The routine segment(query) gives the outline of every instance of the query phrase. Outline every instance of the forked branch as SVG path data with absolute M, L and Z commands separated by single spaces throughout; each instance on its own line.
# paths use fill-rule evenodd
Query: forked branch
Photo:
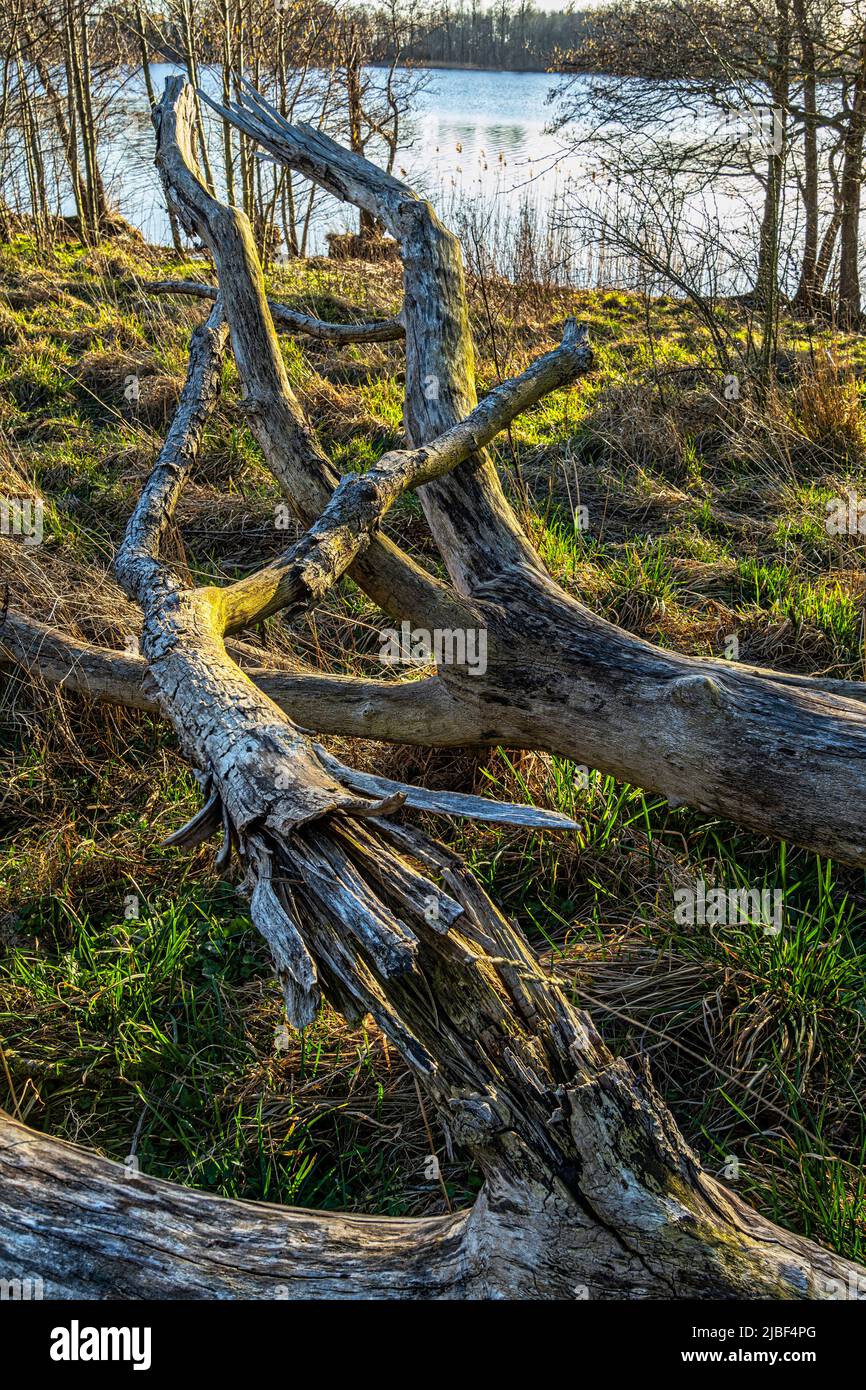
M 487 631 L 488 669 L 483 681 L 473 681 L 482 738 L 489 723 L 510 728 L 506 743 L 547 749 L 667 797 L 674 807 L 685 803 L 771 836 L 856 864 L 866 864 L 866 713 L 843 691 L 714 659 L 692 658 L 642 641 L 600 617 L 546 577 L 541 561 L 519 528 L 490 466 L 467 463 L 419 491 L 430 526 L 457 588 L 471 597 Z M 409 437 L 419 443 L 465 415 L 474 402 L 473 354 L 459 246 L 430 208 L 405 185 L 308 126 L 292 126 L 246 83 L 238 97 L 220 112 L 282 163 L 380 217 L 403 248 L 407 366 L 405 415 Z M 467 687 L 464 673 L 456 669 L 441 673 L 458 694 Z
M 271 1296 L 274 1283 L 313 1295 L 570 1298 L 584 1288 L 589 1297 L 834 1298 L 861 1287 L 866 1271 L 764 1220 L 702 1170 L 651 1083 L 620 1062 L 454 853 L 400 817 L 403 810 L 477 814 L 479 808 L 352 771 L 308 739 L 230 658 L 225 648 L 226 590 L 187 590 L 162 559 L 159 545 L 196 452 L 217 372 L 219 317 L 196 339 L 180 415 L 130 522 L 117 573 L 144 608 L 142 649 L 150 681 L 187 757 L 203 772 L 206 805 L 174 841 L 193 844 L 223 827 L 222 868 L 236 851 L 246 872 L 254 922 L 269 943 L 290 1018 L 304 1027 L 324 995 L 352 1021 L 369 1013 L 428 1090 L 441 1125 L 480 1167 L 485 1185 L 471 1213 L 418 1223 L 331 1217 L 236 1204 L 142 1179 L 134 1202 L 117 1169 L 0 1119 L 0 1254 L 21 1266 L 51 1267 L 63 1293 L 160 1295 L 177 1265 L 176 1291 Z M 491 670 L 473 685 L 459 667 L 442 670 L 434 686 L 476 710 L 479 740 L 506 721 L 519 744 L 588 750 L 590 764 L 611 766 L 647 786 L 672 785 L 694 800 L 760 826 L 778 792 L 760 781 L 760 816 L 753 811 L 757 748 L 767 747 L 778 775 L 784 745 L 837 759 L 830 772 L 816 770 L 808 836 L 866 855 L 866 718 L 851 703 L 659 651 L 591 615 L 550 582 L 506 504 L 489 461 L 463 455 L 481 441 L 475 402 L 459 247 L 404 185 L 307 128 L 292 128 L 254 94 L 228 115 L 285 162 L 388 221 L 402 243 L 406 278 L 407 426 L 414 446 L 443 436 L 421 456 L 411 450 L 383 462 L 376 480 L 346 482 L 323 523 L 336 481 L 288 388 L 248 227 L 203 190 L 191 166 L 192 95 L 171 78 L 157 117 L 160 167 L 174 205 L 214 251 L 238 369 L 267 459 L 323 543 L 322 585 L 327 586 L 397 494 L 447 463 L 453 470 L 424 483 L 425 507 L 460 597 L 433 583 L 378 537 L 353 568 L 374 593 L 393 577 L 405 615 L 482 613 L 490 632 Z M 522 808 L 524 824 L 570 834 L 572 825 Z M 842 776 L 848 771 L 855 829 L 843 833 Z M 245 612 L 286 597 L 280 576 Z M 423 367 L 435 363 L 438 391 L 424 397 Z M 786 797 L 805 780 L 802 762 L 782 788 Z M 847 729 L 857 745 L 846 760 L 836 741 Z M 102 1182 L 99 1223 L 92 1220 L 94 1181 Z M 490 425 L 510 392 L 486 405 Z
M 222 591 L 220 597 L 226 631 L 233 631 L 287 607 L 303 607 L 323 597 L 377 533 L 387 513 L 401 495 L 448 474 L 478 452 L 517 416 L 550 392 L 570 382 L 591 366 L 592 358 L 585 331 L 569 319 L 565 327 L 561 346 L 538 360 L 517 377 L 495 387 L 467 417 L 422 448 L 390 451 L 362 475 L 348 475 L 339 485 L 317 523 L 275 562 Z

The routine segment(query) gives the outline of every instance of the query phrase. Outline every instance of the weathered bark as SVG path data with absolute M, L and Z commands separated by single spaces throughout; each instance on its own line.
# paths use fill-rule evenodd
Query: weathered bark
M 616 1059 L 451 851 L 398 818 L 402 807 L 471 816 L 497 814 L 473 798 L 444 798 L 352 771 L 309 740 L 231 658 L 223 638 L 234 619 L 307 601 L 328 589 L 349 564 L 375 592 L 389 568 L 404 581 L 407 561 L 372 538 L 388 504 L 405 488 L 420 485 L 430 523 L 458 591 L 434 590 L 436 611 L 486 623 L 491 657 L 486 676 L 444 665 L 429 689 L 447 693 L 478 737 L 585 752 L 583 759 L 769 830 L 865 857 L 863 759 L 866 716 L 858 704 L 811 687 L 660 652 L 596 618 L 553 586 L 511 512 L 492 467 L 476 448 L 519 407 L 575 372 L 576 341 L 475 406 L 467 316 L 457 243 L 404 185 L 306 129 L 288 127 L 254 98 L 223 113 L 280 158 L 379 217 L 402 243 L 406 265 L 407 428 L 413 448 L 382 459 L 376 475 L 336 482 L 286 383 L 248 225 L 235 210 L 221 208 L 195 177 L 190 91 L 171 79 L 157 117 L 160 168 L 179 215 L 212 246 L 239 372 L 267 461 L 314 525 L 281 563 L 235 589 L 188 589 L 160 553 L 217 388 L 225 330 L 220 299 L 192 341 L 188 379 L 174 423 L 117 553 L 117 576 L 142 608 L 145 680 L 205 783 L 206 806 L 172 841 L 196 844 L 222 827 L 221 868 L 236 851 L 245 869 L 254 922 L 269 944 L 291 1019 L 303 1027 L 324 995 L 351 1020 L 370 1013 L 428 1090 L 440 1122 L 484 1172 L 484 1190 L 470 1213 L 424 1222 L 363 1220 L 231 1203 L 137 1177 L 0 1118 L 0 1261 L 55 1271 L 51 1293 L 141 1296 L 293 1296 L 459 1297 L 824 1298 L 861 1285 L 859 1267 L 765 1221 L 703 1172 L 650 1082 Z M 75 679 L 117 686 L 122 673 L 90 648 Z M 498 815 L 572 834 L 570 822 L 528 809 L 500 808 Z M 398 597 L 430 602 L 430 590 L 409 580 Z M 11 650 L 27 660 L 29 636 L 17 624 Z M 62 639 L 47 635 L 51 666 L 65 660 Z M 781 786 L 755 775 L 759 748 Z M 57 1175 L 63 1178 L 63 1226 L 57 1221 Z
M 405 491 L 425 485 L 450 472 L 483 447 L 520 412 L 590 367 L 592 356 L 584 333 L 570 319 L 566 324 L 561 347 L 541 358 L 516 378 L 500 384 L 463 419 L 428 444 L 412 450 L 395 450 L 387 453 L 359 479 L 353 475 L 346 477 L 335 491 L 319 519 L 301 539 L 272 564 L 224 589 L 218 596 L 226 631 L 235 631 L 282 609 L 305 606 L 320 598 L 370 544 L 390 508 Z
M 351 323 L 336 323 L 320 320 L 290 308 L 269 298 L 268 304 L 275 326 L 291 333 L 302 333 L 319 340 L 340 343 L 380 342 L 397 340 L 404 336 L 403 326 L 399 318 L 369 322 Z M 143 288 L 150 293 L 169 293 L 216 300 L 219 292 L 217 287 L 189 280 L 168 280 L 143 284 Z
M 393 681 L 323 674 L 296 660 L 291 670 L 263 665 L 239 643 L 228 641 L 225 646 L 249 678 L 298 725 L 322 733 L 433 747 L 490 747 L 509 742 L 513 727 L 507 709 L 496 724 L 496 710 L 487 711 L 486 737 L 480 738 L 477 702 L 467 703 L 456 688 L 447 686 L 439 676 Z M 146 660 L 84 641 L 11 610 L 0 625 L 0 671 L 19 669 L 62 689 L 96 701 L 159 714 L 159 704 L 148 677 Z M 741 669 L 762 680 L 866 704 L 866 686 L 862 682 L 817 678 L 745 666 Z
M 238 125 L 279 159 L 338 198 L 372 211 L 402 248 L 404 271 L 404 325 L 406 333 L 406 379 L 404 421 L 409 442 L 418 445 L 462 420 L 476 404 L 474 353 L 469 326 L 459 241 L 437 219 L 431 207 L 403 183 L 306 125 L 289 126 L 268 103 L 241 81 L 250 104 L 234 105 L 229 113 Z M 505 498 L 496 470 L 483 453 L 458 469 L 446 480 L 422 488 L 418 494 L 454 585 L 462 595 L 500 574 L 510 565 L 542 572 L 544 568 Z M 259 439 L 272 469 L 279 463 Z
M 477 742 L 477 716 L 473 707 L 460 700 L 438 677 L 402 681 L 370 680 L 321 674 L 299 664 L 297 673 L 259 666 L 237 651 L 236 644 L 227 643 L 228 650 L 241 661 L 246 676 L 299 726 L 328 734 L 385 740 L 421 746 L 464 747 Z M 159 714 L 158 700 L 144 660 L 71 637 L 11 611 L 0 625 L 0 670 L 17 668 L 65 690 L 103 702 Z M 492 744 L 504 741 L 494 733 Z
M 234 355 L 246 389 L 244 406 L 265 458 L 299 517 L 309 524 L 322 513 L 339 480 L 306 421 L 289 383 L 265 296 L 264 281 L 248 218 L 238 208 L 227 208 L 211 197 L 195 174 L 194 111 L 188 100 L 176 115 L 171 107 L 169 125 L 163 133 L 163 112 L 157 108 L 157 164 L 166 186 L 168 200 L 188 228 L 205 241 L 215 258 L 221 288 L 232 304 L 230 327 Z M 454 626 L 459 620 L 448 588 L 436 580 L 384 536 L 380 536 L 349 573 L 387 613 L 423 613 L 428 626 Z
M 729 662 L 686 658 L 638 640 L 596 616 L 549 581 L 504 496 L 491 464 L 472 461 L 419 491 L 430 526 L 456 587 L 472 599 L 471 627 L 480 610 L 488 638 L 488 671 L 469 684 L 455 668 L 443 667 L 439 675 L 458 693 L 476 702 L 479 743 L 491 728 L 511 727 L 505 742 L 547 749 L 625 778 L 670 799 L 730 818 L 753 829 L 857 863 L 866 863 L 866 780 L 861 774 L 866 747 L 866 713 L 847 701 L 830 698 L 815 687 L 759 678 Z M 339 197 L 371 208 L 403 247 L 407 434 L 417 444 L 464 418 L 475 402 L 472 353 L 458 244 L 426 205 L 403 184 L 305 126 L 290 126 L 245 84 L 243 102 L 227 113 L 276 157 Z M 272 468 L 280 463 L 259 436 Z

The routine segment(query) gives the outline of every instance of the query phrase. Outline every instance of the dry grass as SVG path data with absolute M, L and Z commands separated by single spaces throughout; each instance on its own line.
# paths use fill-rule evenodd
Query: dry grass
M 166 728 L 151 716 L 100 709 L 15 677 L 2 690 L 3 819 L 11 828 L 0 865 L 0 1032 L 15 1090 L 0 1100 L 40 1126 L 121 1158 L 134 1151 L 146 1170 L 238 1195 L 376 1211 L 439 1212 L 445 1198 L 425 1173 L 427 1141 L 413 1081 L 374 1027 L 354 1031 L 329 1012 L 302 1039 L 282 1032 L 279 997 L 241 899 L 215 876 L 209 847 L 183 854 L 158 846 L 197 806 L 197 789 Z M 433 827 L 450 838 L 624 1055 L 649 1064 L 685 1130 L 716 1172 L 736 1156 L 743 1190 L 770 1214 L 856 1255 L 866 1233 L 861 1165 L 865 1145 L 863 1035 L 864 876 L 754 837 L 541 754 L 437 752 L 334 740 L 340 757 L 408 780 L 553 805 L 586 820 L 587 835 L 567 841 L 478 827 Z M 584 601 L 639 634 L 686 652 L 723 654 L 735 635 L 741 660 L 843 676 L 861 675 L 865 570 L 860 536 L 829 537 L 823 524 L 826 499 L 866 481 L 857 341 L 841 338 L 810 353 L 792 381 L 728 402 L 699 327 L 682 305 L 621 294 L 578 293 L 469 278 L 482 388 L 556 343 L 568 311 L 589 322 L 600 364 L 592 380 L 556 395 L 518 422 L 497 455 L 508 487 L 519 471 L 529 487 L 532 532 L 553 574 Z M 121 649 L 138 618 L 111 578 L 112 549 L 155 455 L 181 383 L 188 334 L 204 309 L 143 296 L 136 286 L 156 274 L 204 272 L 131 245 L 36 266 L 23 245 L 0 258 L 1 491 L 44 497 L 46 543 L 32 549 L 0 539 L 1 578 L 15 606 L 97 642 Z M 275 493 L 242 418 L 233 370 L 179 517 L 187 564 L 197 579 L 227 579 L 280 549 L 288 536 L 274 527 Z M 401 437 L 399 343 L 343 350 L 284 341 L 287 369 L 339 470 L 361 469 Z M 262 661 L 307 655 L 325 670 L 380 674 L 377 610 L 349 583 L 295 630 L 274 618 L 251 635 Z M 671 893 L 698 877 L 784 887 L 791 931 L 769 945 L 759 931 L 676 928 Z M 401 290 L 393 267 L 340 261 L 275 272 L 272 293 L 319 315 L 394 313 Z M 414 498 L 394 509 L 392 532 L 432 569 L 441 566 Z M 470 1197 L 478 1178 L 435 1136 L 452 1201 Z M 143 401 L 128 410 L 121 388 L 130 370 L 140 375 Z M 574 524 L 577 506 L 588 508 L 588 530 Z M 140 915 L 124 916 L 131 893 Z

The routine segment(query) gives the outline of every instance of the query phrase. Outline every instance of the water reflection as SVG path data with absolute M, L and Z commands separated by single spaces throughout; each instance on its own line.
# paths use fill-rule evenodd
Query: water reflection
M 397 171 L 420 193 L 431 200 L 440 216 L 478 245 L 501 274 L 515 273 L 514 257 L 526 243 L 530 219 L 536 244 L 560 277 L 577 284 L 593 284 L 600 271 L 627 284 L 634 270 L 620 268 L 605 237 L 577 234 L 574 224 L 575 191 L 599 209 L 624 198 L 608 176 L 596 177 L 593 141 L 576 151 L 545 128 L 553 109 L 549 97 L 557 79 L 545 73 L 496 73 L 459 70 L 431 70 L 402 129 L 403 147 L 397 156 Z M 153 165 L 154 141 L 142 73 L 130 73 L 112 103 L 110 128 L 100 156 L 108 193 L 120 212 L 151 241 L 166 244 L 171 236 L 161 187 Z M 751 215 L 748 199 L 716 186 L 711 199 L 706 192 L 679 205 L 681 221 L 676 230 L 684 244 L 702 234 L 698 229 L 709 216 L 720 216 L 728 226 L 745 225 Z M 319 194 L 310 221 L 309 254 L 325 254 L 327 231 L 347 231 L 355 224 L 355 210 Z M 210 121 L 208 138 L 219 194 L 223 135 L 218 121 Z M 202 69 L 199 76 L 205 90 L 220 98 L 222 77 L 218 69 Z M 157 64 L 151 70 L 155 91 L 161 91 L 167 76 L 180 71 L 175 65 Z M 298 101 L 295 119 L 318 119 L 313 96 Z M 306 214 L 305 181 L 297 179 L 299 217 Z M 370 81 L 382 83 L 385 74 L 371 69 Z

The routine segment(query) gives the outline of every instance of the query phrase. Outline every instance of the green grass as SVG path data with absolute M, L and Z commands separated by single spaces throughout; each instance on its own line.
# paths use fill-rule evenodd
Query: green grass
M 8 1066 L 18 1078 L 16 1103 L 26 1117 L 39 1096 L 42 1126 L 65 1131 L 71 1108 L 79 1142 L 92 1143 L 119 1161 L 133 1160 L 148 1174 L 208 1188 L 228 1196 L 332 1208 L 366 1206 L 387 1212 L 411 1208 L 422 1167 L 407 1173 L 405 1154 L 383 1136 L 394 1130 L 393 1078 L 379 1041 L 350 1034 L 338 1020 L 327 1015 L 299 1041 L 281 1036 L 280 1013 L 266 960 L 234 893 L 226 886 L 209 893 L 183 891 L 170 901 L 140 902 L 140 916 L 129 921 L 121 913 L 97 919 L 54 899 L 33 904 L 20 927 L 38 930 L 39 947 L 12 950 L 0 971 L 0 1024 Z M 15 1010 L 16 1001 L 26 1001 L 26 1013 Z
M 424 1176 L 428 1141 L 411 1076 L 374 1027 L 352 1029 L 329 1011 L 302 1037 L 287 1032 L 265 949 L 251 928 L 245 900 L 215 874 L 211 846 L 187 853 L 159 846 L 198 806 L 198 791 L 166 728 L 150 716 L 100 709 L 15 679 L 0 695 L 0 810 L 10 833 L 0 848 L 0 1035 L 13 1090 L 0 1067 L 0 1103 L 35 1125 L 166 1177 L 232 1196 L 398 1214 L 442 1211 L 442 1191 Z M 856 1257 L 864 1252 L 866 881 L 861 873 L 755 836 L 563 759 L 501 749 L 481 755 L 355 745 L 336 749 L 348 761 L 402 778 L 552 806 L 583 822 L 582 834 L 566 837 L 436 823 L 625 1058 L 646 1059 L 687 1136 L 714 1173 L 735 1164 L 737 1189 L 772 1217 Z M 531 410 L 493 450 L 505 488 L 513 497 L 517 464 L 528 489 L 532 535 L 551 573 L 583 602 L 641 636 L 683 652 L 724 655 L 736 635 L 740 661 L 860 679 L 865 576 L 860 538 L 826 535 L 826 502 L 866 477 L 856 388 L 843 374 L 773 395 L 764 406 L 723 404 L 706 333 L 686 305 L 607 292 L 552 295 L 528 312 L 524 286 L 490 285 L 500 370 L 512 374 L 558 341 L 568 312 L 589 324 L 597 371 Z M 202 265 L 120 244 L 103 253 L 62 246 L 47 265 L 24 237 L 0 250 L 0 462 L 6 490 L 39 489 L 46 502 L 46 544 L 29 554 L 0 542 L 15 602 L 119 650 L 136 623 L 110 578 L 112 550 L 159 446 L 181 383 L 188 340 L 202 306 L 142 295 L 141 280 L 206 273 Z M 240 408 L 235 369 L 226 366 L 223 396 L 180 509 L 186 561 L 197 579 L 227 579 L 287 544 L 274 524 L 276 493 Z M 281 338 L 288 373 L 338 473 L 363 470 L 401 440 L 401 344 L 333 349 Z M 272 659 L 297 650 L 325 669 L 380 676 L 377 610 L 349 580 L 298 630 L 271 619 L 253 637 Z M 394 313 L 402 290 L 393 268 L 314 263 L 272 271 L 270 292 L 323 318 Z M 757 924 L 685 928 L 674 919 L 674 891 L 697 880 L 784 893 L 785 930 L 772 938 Z M 416 497 L 394 507 L 389 529 L 430 570 L 443 572 Z M 481 389 L 497 383 L 486 312 L 472 300 Z M 437 1145 L 453 1203 L 470 1199 L 479 1177 Z M 866 365 L 863 342 L 826 333 L 811 339 L 859 373 Z M 140 408 L 126 408 L 122 383 L 133 365 L 143 381 Z M 746 336 L 735 306 L 718 311 L 735 343 Z M 786 346 L 800 352 L 810 341 L 791 323 Z M 138 896 L 138 917 L 124 916 L 127 895 Z
M 553 758 L 546 761 L 543 801 L 584 822 L 585 832 L 566 854 L 546 837 L 529 842 L 492 836 L 473 864 L 490 889 L 522 922 L 572 990 L 574 1001 L 589 1006 L 620 1053 L 647 1052 L 667 1099 L 712 1171 L 719 1173 L 733 1155 L 742 1192 L 774 1218 L 861 1258 L 866 1252 L 866 1183 L 861 1168 L 866 1129 L 866 1069 L 860 1040 L 866 1015 L 866 883 L 863 872 L 843 869 L 801 850 L 761 841 L 595 772 Z M 701 878 L 725 888 L 778 889 L 784 897 L 784 928 L 778 936 L 766 935 L 761 924 L 682 928 L 674 920 L 674 888 Z M 500 775 L 487 774 L 491 795 L 531 795 L 530 783 L 511 758 L 499 754 Z

